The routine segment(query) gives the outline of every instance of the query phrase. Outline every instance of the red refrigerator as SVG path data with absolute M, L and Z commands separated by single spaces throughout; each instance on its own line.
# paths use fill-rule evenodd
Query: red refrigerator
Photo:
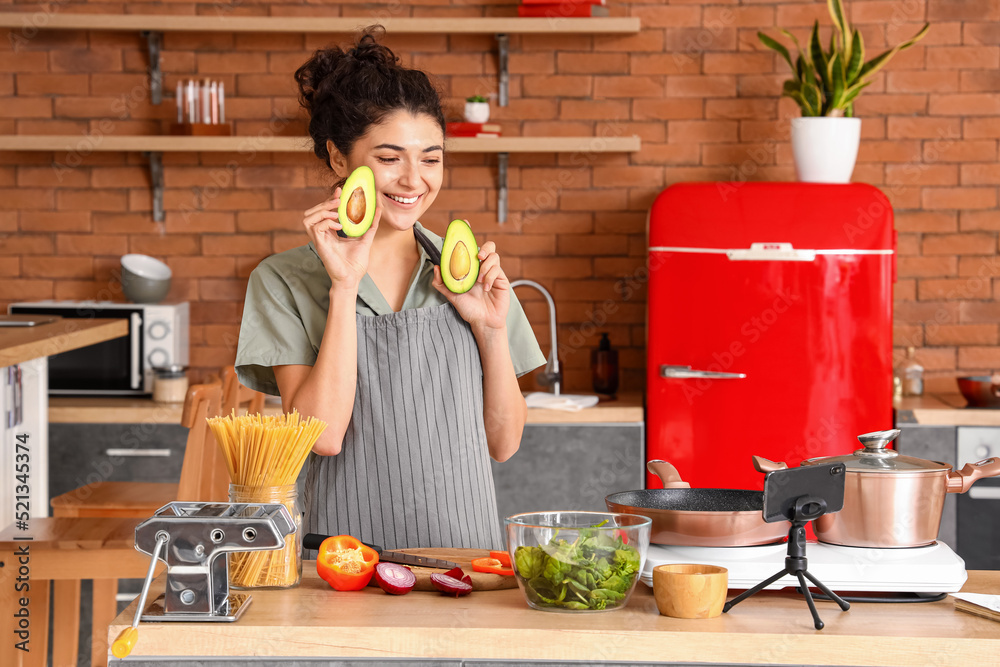
M 879 190 L 866 184 L 754 183 L 678 183 L 659 194 L 650 211 L 647 352 L 647 458 L 669 460 L 693 487 L 762 489 L 763 476 L 752 468 L 753 453 L 794 466 L 808 457 L 845 454 L 858 447 L 856 435 L 892 427 L 892 286 L 895 279 L 895 239 L 890 202 Z M 648 488 L 659 488 L 659 481 L 650 474 Z

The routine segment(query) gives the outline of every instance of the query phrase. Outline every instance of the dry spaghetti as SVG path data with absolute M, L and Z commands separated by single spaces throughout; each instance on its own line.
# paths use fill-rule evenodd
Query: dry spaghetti
M 326 422 L 310 417 L 303 418 L 297 411 L 277 416 L 254 414 L 236 416 L 235 411 L 229 416 L 208 418 L 208 424 L 223 452 L 231 479 L 230 500 L 234 502 L 279 503 L 286 504 L 296 523 L 296 532 L 286 538 L 286 545 L 283 549 L 266 551 L 240 552 L 230 554 L 230 584 L 239 588 L 288 587 L 298 584 L 301 573 L 301 548 L 298 537 L 301 520 L 296 505 L 296 479 L 312 447 L 326 427 Z

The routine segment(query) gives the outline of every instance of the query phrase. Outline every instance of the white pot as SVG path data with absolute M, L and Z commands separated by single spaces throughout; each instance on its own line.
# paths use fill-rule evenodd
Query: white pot
M 490 106 L 488 102 L 465 102 L 464 114 L 465 120 L 472 123 L 484 123 L 488 121 L 490 116 Z
M 829 117 L 795 117 L 791 122 L 791 136 L 794 159 L 798 180 L 805 182 L 836 183 L 849 183 L 857 157 L 860 139 L 861 118 Z

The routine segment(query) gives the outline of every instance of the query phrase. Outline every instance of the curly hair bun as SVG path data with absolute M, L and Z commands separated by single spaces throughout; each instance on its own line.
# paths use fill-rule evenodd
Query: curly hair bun
M 317 50 L 309 60 L 297 69 L 294 76 L 299 88 L 299 102 L 310 114 L 309 130 L 314 142 L 314 152 L 325 164 L 330 162 L 326 142 L 330 139 L 342 154 L 347 155 L 358 138 L 364 135 L 371 125 L 379 123 L 391 112 L 404 108 L 414 114 L 428 114 L 438 122 L 444 133 L 445 123 L 439 95 L 423 72 L 401 66 L 399 58 L 387 47 L 379 42 L 386 32 L 380 24 L 363 29 L 352 48 L 345 50 L 338 46 Z

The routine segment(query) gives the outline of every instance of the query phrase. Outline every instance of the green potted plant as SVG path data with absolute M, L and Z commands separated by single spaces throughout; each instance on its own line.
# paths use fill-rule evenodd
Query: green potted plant
M 464 113 L 465 121 L 472 123 L 484 123 L 489 120 L 490 112 L 490 106 L 487 98 L 479 95 L 476 95 L 466 98 Z
M 859 147 L 861 120 L 852 116 L 855 98 L 872 82 L 872 78 L 897 53 L 910 47 L 927 34 L 930 24 L 925 24 L 917 34 L 909 40 L 865 61 L 865 46 L 860 32 L 850 24 L 846 17 L 842 0 L 826 0 L 834 26 L 828 48 L 824 50 L 819 35 L 819 21 L 814 24 L 807 48 L 803 48 L 789 31 L 782 29 L 781 33 L 790 38 L 799 52 L 794 61 L 785 46 L 762 32 L 758 32 L 759 40 L 767 47 L 777 52 L 792 69 L 793 77 L 784 83 L 782 95 L 797 101 L 803 116 L 792 120 L 791 136 L 797 174 L 800 181 L 845 183 L 850 181 Z

